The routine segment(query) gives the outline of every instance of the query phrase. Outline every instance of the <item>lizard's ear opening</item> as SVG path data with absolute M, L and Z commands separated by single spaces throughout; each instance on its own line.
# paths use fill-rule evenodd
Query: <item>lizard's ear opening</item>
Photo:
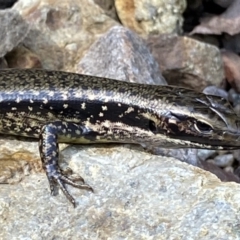
M 152 131 L 155 135 L 157 132 L 157 128 L 155 122 L 151 120 L 149 120 L 149 127 L 150 131 Z

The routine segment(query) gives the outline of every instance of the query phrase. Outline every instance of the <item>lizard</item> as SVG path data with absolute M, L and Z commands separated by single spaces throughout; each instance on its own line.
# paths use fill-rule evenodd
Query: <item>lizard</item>
M 58 163 L 59 153 L 58 143 L 65 143 L 84 144 L 113 142 L 118 143 L 127 143 L 156 146 L 160 146 L 168 148 L 187 148 L 224 149 L 238 149 L 240 145 L 239 117 L 232 108 L 229 102 L 220 97 L 205 94 L 189 89 L 168 85 L 160 86 L 156 85 L 140 84 L 99 77 L 66 72 L 40 69 L 5 69 L 0 71 L 0 134 L 20 136 L 37 139 L 39 143 L 39 149 L 41 160 L 49 182 L 52 195 L 57 184 L 70 202 L 75 206 L 76 202 L 66 188 L 66 184 L 93 191 L 91 187 L 85 183 L 81 177 L 73 178 L 69 176 L 61 170 Z M 82 180 L 81 184 L 77 180 Z

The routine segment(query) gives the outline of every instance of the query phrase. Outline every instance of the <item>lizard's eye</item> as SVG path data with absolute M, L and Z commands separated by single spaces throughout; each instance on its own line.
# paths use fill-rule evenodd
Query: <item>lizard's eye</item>
M 199 132 L 202 133 L 207 134 L 211 134 L 213 129 L 211 126 L 205 123 L 200 121 L 196 121 L 194 124 L 195 129 Z

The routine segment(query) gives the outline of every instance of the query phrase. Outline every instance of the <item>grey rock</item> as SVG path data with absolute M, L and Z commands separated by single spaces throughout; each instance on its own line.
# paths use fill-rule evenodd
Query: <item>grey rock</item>
M 220 167 L 226 167 L 232 165 L 232 164 L 234 160 L 233 154 L 222 154 L 224 155 L 219 155 L 214 158 L 213 160 L 214 164 Z
M 157 63 L 141 38 L 129 29 L 119 26 L 115 26 L 109 30 L 106 34 L 98 39 L 88 50 L 84 56 L 80 61 L 77 68 L 77 72 L 84 74 L 110 78 L 126 81 L 149 84 L 155 84 L 162 85 L 167 83 L 162 76 Z
M 233 153 L 234 158 L 239 162 L 240 162 L 240 150 L 234 150 Z
M 239 217 L 238 210 L 240 206 L 239 200 L 240 196 L 240 185 L 233 183 L 223 183 L 210 173 L 171 158 L 155 156 L 145 152 L 139 147 L 124 145 L 99 145 L 95 146 L 70 146 L 61 153 L 64 160 L 61 164 L 62 167 L 69 165 L 75 173 L 79 173 L 94 189 L 94 193 L 69 187 L 70 192 L 74 195 L 78 204 L 75 210 L 61 192 L 57 197 L 50 196 L 47 179 L 43 172 L 33 173 L 24 176 L 20 183 L 0 185 L 0 224 L 1 228 L 0 235 L 1 239 L 89 239 L 176 239 L 182 236 L 186 239 L 239 239 Z M 36 153 L 37 143 L 15 142 L 14 146 L 21 144 L 30 145 L 27 151 Z M 3 146 L 11 153 L 8 147 L 3 142 Z M 18 147 L 18 152 L 22 151 L 20 147 Z
M 237 114 L 240 116 L 240 104 L 236 104 L 238 105 L 234 106 L 234 110 L 236 113 Z
M 29 29 L 28 25 L 16 10 L 10 9 L 6 9 L 8 10 L 4 10 L 0 11 L 0 37 L 1 41 L 0 48 L 0 57 L 4 57 L 3 56 L 21 43 L 28 33 Z
M 205 160 L 209 157 L 217 153 L 218 152 L 214 150 L 198 149 L 192 149 L 188 148 L 182 149 L 174 149 L 160 148 L 162 147 L 156 148 L 157 147 L 153 148 L 147 148 L 148 152 L 150 152 L 157 155 L 169 157 L 172 157 L 183 162 L 196 166 L 212 173 L 216 175 L 220 180 L 225 182 L 229 181 L 233 181 L 239 183 L 240 183 L 240 181 L 239 177 L 232 172 L 229 171 L 227 172 L 222 169 L 215 164 Z
M 185 162 L 194 166 L 199 166 L 198 149 L 185 148 L 181 149 L 171 149 L 159 147 L 155 147 L 153 148 L 147 148 L 149 152 L 150 152 L 154 154 L 168 157 L 172 157 L 179 160 L 183 162 Z
M 221 97 L 227 100 L 228 100 L 228 92 L 222 89 L 215 86 L 207 86 L 203 91 L 203 93 L 209 95 L 213 95 Z
M 234 173 L 234 168 L 232 166 L 228 166 L 224 168 L 224 171 L 230 173 Z
M 218 152 L 215 150 L 201 149 L 199 149 L 197 153 L 198 158 L 203 161 L 204 161 L 208 158 L 216 154 Z
M 240 94 L 238 92 L 237 93 L 235 89 L 231 88 L 228 93 L 228 100 L 233 103 L 233 105 L 234 107 L 240 104 Z
M 234 0 L 213 0 L 215 3 L 224 8 L 226 8 L 230 6 Z

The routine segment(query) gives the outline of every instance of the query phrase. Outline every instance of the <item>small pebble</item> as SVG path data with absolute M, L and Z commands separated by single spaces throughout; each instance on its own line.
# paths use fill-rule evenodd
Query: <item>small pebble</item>
M 240 115 L 240 104 L 238 104 L 234 106 L 234 110 L 236 113 L 236 114 Z
M 224 171 L 232 173 L 234 172 L 234 170 L 232 166 L 228 166 L 224 168 Z
M 204 161 L 216 154 L 217 151 L 216 150 L 200 149 L 199 149 L 197 153 L 197 155 L 200 160 Z
M 240 161 L 240 150 L 234 150 L 233 153 L 234 159 L 236 159 L 239 163 Z
M 240 104 L 240 94 L 235 91 L 234 89 L 230 89 L 228 93 L 228 99 L 232 104 L 233 102 L 233 105 L 234 107 L 239 104 Z
M 218 88 L 215 86 L 207 86 L 203 91 L 204 94 L 218 96 L 223 98 L 227 100 L 228 98 L 228 93 L 224 90 L 220 88 Z
M 213 161 L 214 164 L 220 167 L 224 167 L 231 166 L 234 160 L 234 158 L 233 154 L 222 154 L 224 155 L 219 155 L 214 158 Z

